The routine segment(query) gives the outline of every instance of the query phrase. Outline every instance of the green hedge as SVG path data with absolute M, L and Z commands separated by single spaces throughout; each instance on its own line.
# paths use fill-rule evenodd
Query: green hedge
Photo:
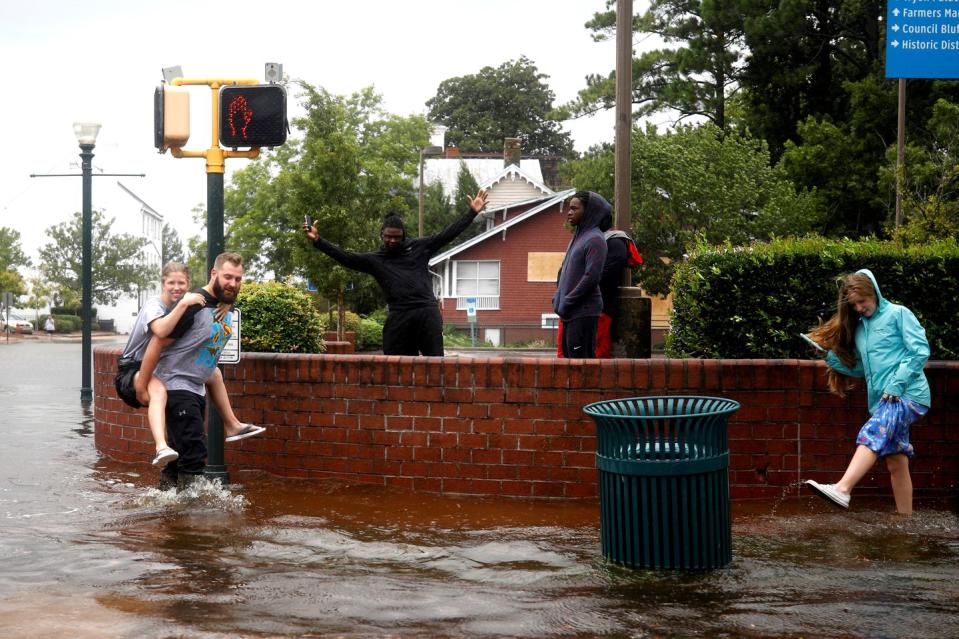
M 323 324 L 321 316 L 308 294 L 297 288 L 277 282 L 263 283 L 244 283 L 236 304 L 242 313 L 241 330 L 241 346 L 244 351 L 280 353 L 318 353 L 326 351 L 322 340 Z
M 959 247 L 954 239 L 907 250 L 894 243 L 875 240 L 855 241 L 808 238 L 777 241 L 745 247 L 699 247 L 677 269 L 672 282 L 673 306 L 671 329 L 666 342 L 666 355 L 672 357 L 737 358 L 778 358 L 809 357 L 809 350 L 796 335 L 817 324 L 818 318 L 827 319 L 836 310 L 838 276 L 866 267 L 876 275 L 883 297 L 911 309 L 925 328 L 934 360 L 959 360 L 959 295 Z
M 60 333 L 67 333 L 82 330 L 82 318 L 75 315 L 69 315 L 53 314 L 55 326 L 55 332 Z M 40 326 L 42 327 L 45 323 L 46 316 L 41 316 Z

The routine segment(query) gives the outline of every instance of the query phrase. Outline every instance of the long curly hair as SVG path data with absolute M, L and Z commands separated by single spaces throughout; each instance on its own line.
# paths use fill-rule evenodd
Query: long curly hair
M 859 314 L 853 309 L 848 300 L 850 294 L 854 293 L 863 298 L 871 298 L 878 301 L 878 296 L 872 281 L 867 275 L 860 273 L 853 273 L 840 278 L 837 282 L 839 290 L 836 313 L 828 320 L 811 329 L 809 336 L 824 348 L 832 350 L 845 365 L 851 367 L 855 365 L 856 359 L 855 333 L 859 323 Z M 857 379 L 844 375 L 827 366 L 827 385 L 831 392 L 842 397 L 856 386 Z

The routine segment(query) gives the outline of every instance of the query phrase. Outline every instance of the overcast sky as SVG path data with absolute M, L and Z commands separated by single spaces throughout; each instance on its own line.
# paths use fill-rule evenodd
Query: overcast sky
M 444 79 L 473 73 L 525 55 L 545 74 L 559 104 L 571 99 L 584 87 L 586 74 L 611 70 L 615 64 L 615 42 L 594 43 L 584 23 L 606 6 L 604 0 L 356 0 L 345 2 L 300 1 L 110 0 L 35 0 L 0 3 L 0 57 L 8 65 L 0 108 L 6 144 L 0 158 L 0 225 L 20 230 L 24 250 L 36 260 L 36 249 L 47 241 L 45 229 L 68 219 L 82 205 L 80 178 L 29 178 L 30 173 L 77 172 L 78 148 L 71 124 L 89 119 L 102 123 L 93 165 L 107 173 L 147 173 L 147 178 L 120 178 L 176 228 L 184 240 L 200 231 L 191 220 L 190 208 L 207 200 L 204 160 L 159 155 L 153 147 L 152 99 L 163 67 L 181 65 L 185 77 L 263 78 L 264 62 L 281 62 L 285 74 L 343 95 L 371 85 L 383 96 L 386 110 L 403 115 L 426 113 L 425 103 Z M 612 113 L 567 123 L 578 151 L 614 138 Z M 209 88 L 199 86 L 190 90 L 192 112 L 190 149 L 207 149 L 210 141 Z M 113 177 L 93 180 L 93 206 L 100 209 L 96 190 Z M 247 160 L 228 159 L 226 176 L 245 165 Z M 290 95 L 292 117 L 296 96 Z

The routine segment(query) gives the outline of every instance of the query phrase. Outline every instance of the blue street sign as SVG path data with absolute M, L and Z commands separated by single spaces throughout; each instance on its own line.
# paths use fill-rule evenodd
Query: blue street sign
M 476 321 L 476 297 L 466 297 L 467 311 L 467 318 L 471 321 Z
M 888 0 L 886 22 L 886 78 L 919 78 L 942 79 L 959 78 L 959 0 Z

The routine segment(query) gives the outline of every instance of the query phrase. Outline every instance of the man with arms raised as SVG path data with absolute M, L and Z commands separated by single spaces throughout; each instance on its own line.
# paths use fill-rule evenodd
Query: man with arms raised
M 166 420 L 171 443 L 180 454 L 180 458 L 169 463 L 162 472 L 161 487 L 165 488 L 175 484 L 180 490 L 194 482 L 203 472 L 207 453 L 204 424 L 205 402 L 205 383 L 215 370 L 221 353 L 233 330 L 233 312 L 229 311 L 220 318 L 215 315 L 215 308 L 219 303 L 234 304 L 241 287 L 243 272 L 243 258 L 235 253 L 223 253 L 216 257 L 208 285 L 194 290 L 206 299 L 206 304 L 192 306 L 188 309 L 166 339 L 152 339 L 145 353 L 136 385 L 138 397 L 142 394 L 146 400 L 146 389 L 151 377 L 155 374 L 167 388 Z

